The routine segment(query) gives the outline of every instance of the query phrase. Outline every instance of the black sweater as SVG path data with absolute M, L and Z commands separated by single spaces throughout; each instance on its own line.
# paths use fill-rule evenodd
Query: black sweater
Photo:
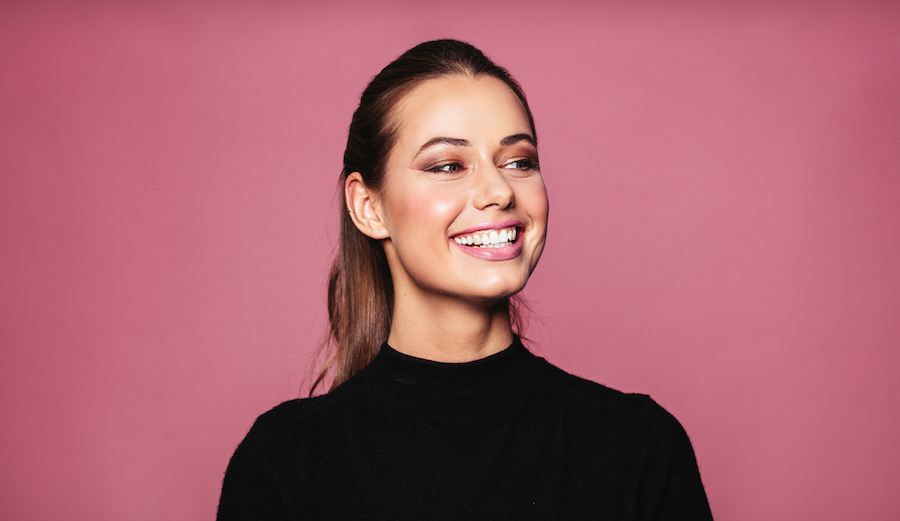
M 406 356 L 385 345 L 372 363 L 335 390 L 320 397 L 287 401 L 261 416 L 233 455 L 225 477 L 218 513 L 218 520 L 315 520 L 320 519 L 449 520 L 495 519 L 574 520 L 707 520 L 712 518 L 689 439 L 676 419 L 645 395 L 625 394 L 565 373 L 529 352 L 517 339 L 507 350 L 472 363 L 446 364 Z

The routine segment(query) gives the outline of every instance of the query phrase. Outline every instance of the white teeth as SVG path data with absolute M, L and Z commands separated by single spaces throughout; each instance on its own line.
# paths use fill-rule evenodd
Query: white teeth
M 453 239 L 459 244 L 468 246 L 487 247 L 491 247 L 495 248 L 507 246 L 516 241 L 518 235 L 516 226 L 507 229 L 486 231 L 463 237 L 454 237 Z

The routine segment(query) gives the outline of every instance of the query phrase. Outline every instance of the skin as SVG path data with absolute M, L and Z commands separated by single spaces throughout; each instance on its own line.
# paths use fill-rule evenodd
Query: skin
M 507 299 L 523 288 L 539 259 L 545 242 L 548 213 L 547 193 L 537 162 L 537 152 L 526 113 L 517 97 L 503 82 L 492 77 L 449 76 L 427 81 L 413 89 L 399 102 L 392 117 L 399 123 L 398 139 L 388 158 L 384 183 L 379 192 L 365 186 L 358 172 L 348 176 L 344 192 L 354 223 L 364 234 L 382 241 L 394 282 L 395 300 L 392 327 L 388 342 L 394 349 L 416 357 L 445 362 L 468 362 L 502 351 L 513 341 Z M 517 221 L 520 250 L 511 258 L 496 261 L 472 255 L 453 241 L 453 237 L 474 227 L 511 220 Z

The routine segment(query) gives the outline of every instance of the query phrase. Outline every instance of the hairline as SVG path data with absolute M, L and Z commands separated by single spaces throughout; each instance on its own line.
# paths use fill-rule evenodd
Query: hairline
M 402 125 L 399 119 L 400 108 L 403 102 L 411 92 L 428 82 L 445 78 L 462 77 L 474 80 L 484 77 L 493 78 L 500 82 L 513 93 L 528 118 L 530 127 L 532 144 L 537 148 L 537 138 L 534 126 L 533 118 L 522 96 L 520 87 L 518 92 L 510 86 L 508 82 L 494 74 L 486 71 L 473 71 L 467 68 L 457 67 L 457 70 L 424 75 L 409 80 L 399 84 L 385 92 L 384 98 L 390 98 L 390 105 L 386 111 L 384 128 L 385 141 L 388 151 L 382 165 L 382 169 L 386 167 L 395 150 L 398 134 Z M 381 179 L 385 178 L 386 172 L 382 172 Z M 514 82 L 511 77 L 508 78 Z

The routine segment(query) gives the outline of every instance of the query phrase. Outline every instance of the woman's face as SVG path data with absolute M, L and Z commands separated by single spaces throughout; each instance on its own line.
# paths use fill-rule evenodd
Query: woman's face
M 384 183 L 378 195 L 377 208 L 389 238 L 383 242 L 397 291 L 419 292 L 424 296 L 448 296 L 489 303 L 507 298 L 522 289 L 539 260 L 545 241 L 549 202 L 537 161 L 537 152 L 529 121 L 521 102 L 504 82 L 489 76 L 452 76 L 426 81 L 407 94 L 396 106 L 393 116 L 398 125 L 397 141 L 387 161 Z

